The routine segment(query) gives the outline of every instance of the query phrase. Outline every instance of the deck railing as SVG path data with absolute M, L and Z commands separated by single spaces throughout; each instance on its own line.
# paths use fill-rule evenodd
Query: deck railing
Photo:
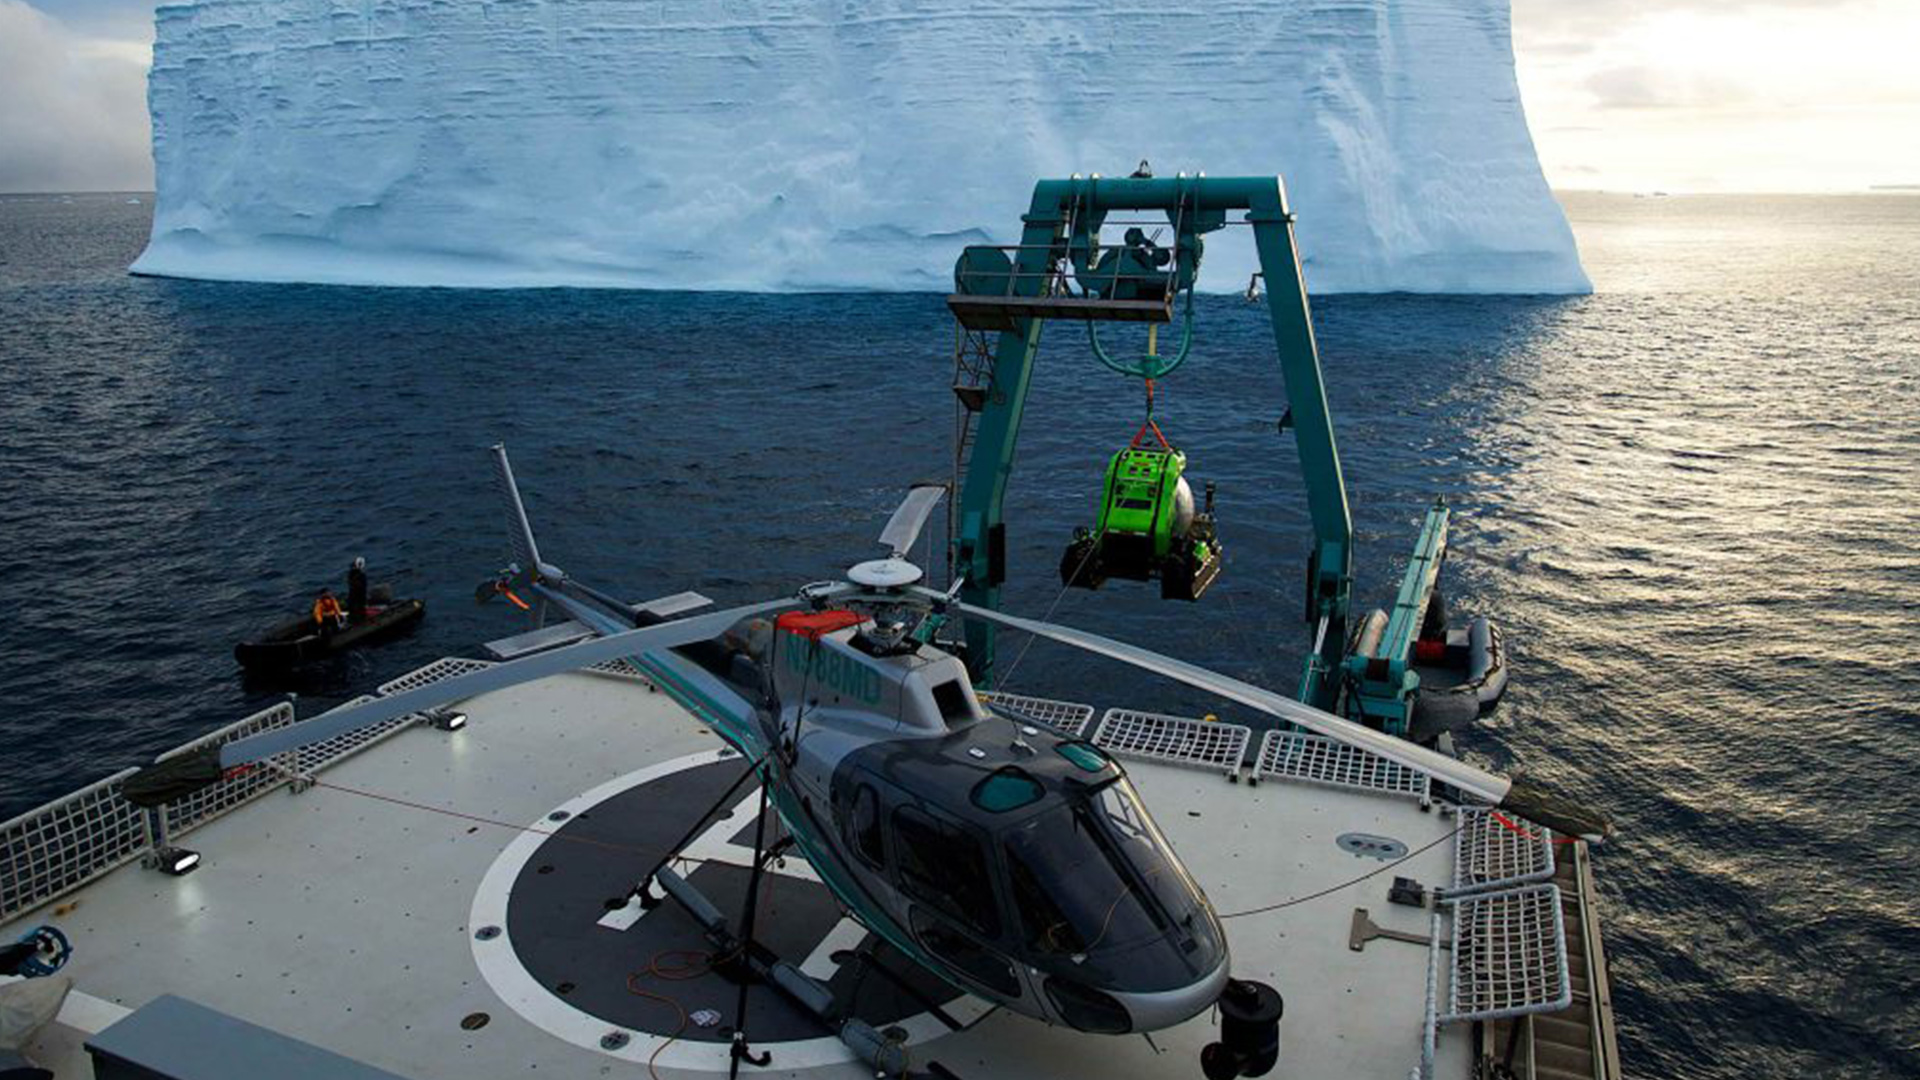
M 1277 779 L 1324 786 L 1353 788 L 1415 799 L 1424 804 L 1431 800 L 1431 777 L 1363 749 L 1307 732 L 1271 729 L 1263 736 L 1254 771 L 1257 779 Z
M 1090 741 L 1116 755 L 1221 771 L 1230 777 L 1237 777 L 1253 734 L 1247 726 L 1210 719 L 1196 719 L 1110 707 L 1103 716 Z
M 1409 1074 L 1409 1080 L 1431 1080 L 1439 1031 L 1446 1025 L 1466 1021 L 1480 1022 L 1558 1012 L 1573 1002 L 1573 992 L 1560 889 L 1548 883 L 1439 897 L 1430 920 L 1428 985 L 1420 1062 Z M 1447 986 L 1441 989 L 1439 975 L 1445 970 Z M 1452 955 L 1442 960 L 1443 948 Z
M 265 795 L 316 774 L 422 721 L 418 712 L 304 748 L 151 810 L 133 805 L 124 796 L 122 785 L 137 769 L 126 770 L 0 824 L 0 926 L 59 899 L 131 861 L 145 857 L 215 819 Z M 282 702 L 159 755 L 164 761 L 296 723 L 293 706 Z M 452 657 L 439 660 L 380 687 L 380 695 L 427 684 L 491 663 Z M 372 700 L 372 696 L 362 696 L 346 705 Z
M 283 785 L 288 779 L 282 770 L 270 768 L 259 768 L 191 793 L 157 809 L 158 821 L 155 842 L 165 843 L 183 836 L 199 826 L 217 818 Z M 160 755 L 159 760 L 164 762 L 295 723 L 295 713 L 291 704 L 280 703 Z
M 129 769 L 0 824 L 0 925 L 19 914 L 58 899 L 82 885 L 145 854 L 153 845 L 152 825 L 147 813 L 124 800 L 120 786 L 137 770 Z
M 1096 712 L 1094 705 L 994 691 L 981 691 L 978 695 L 982 703 L 996 711 L 1020 721 L 1032 720 L 1051 727 L 1070 737 L 1083 737 Z

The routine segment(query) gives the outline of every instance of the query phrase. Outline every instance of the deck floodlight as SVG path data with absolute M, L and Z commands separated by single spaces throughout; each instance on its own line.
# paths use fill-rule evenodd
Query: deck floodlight
M 177 877 L 186 875 L 198 867 L 203 859 L 200 853 L 186 849 L 170 847 L 163 847 L 155 850 L 153 857 L 157 869 L 168 875 Z
M 433 726 L 442 731 L 453 732 L 463 729 L 468 724 L 468 717 L 466 713 L 452 709 L 441 709 L 432 711 L 428 715 Z

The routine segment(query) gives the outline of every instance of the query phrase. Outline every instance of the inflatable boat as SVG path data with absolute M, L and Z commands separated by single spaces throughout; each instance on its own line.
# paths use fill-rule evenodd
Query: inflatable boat
M 391 600 L 391 589 L 381 585 L 372 591 L 368 618 L 363 622 L 344 625 L 329 634 L 320 634 L 310 614 L 304 614 L 269 629 L 256 639 L 240 642 L 234 648 L 235 659 L 245 668 L 254 672 L 284 671 L 331 657 L 355 648 L 387 640 L 409 629 L 424 616 L 425 603 L 418 599 Z

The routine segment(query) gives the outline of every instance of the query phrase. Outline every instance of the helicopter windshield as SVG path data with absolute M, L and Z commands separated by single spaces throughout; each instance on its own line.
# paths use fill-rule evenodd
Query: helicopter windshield
M 1144 812 L 1130 783 L 1122 777 L 1087 796 L 1014 825 L 1003 837 L 1013 895 L 1027 948 L 1038 954 L 1081 958 L 1091 953 L 1130 946 L 1166 934 L 1172 920 L 1186 920 L 1196 900 L 1192 885 L 1168 855 L 1164 841 Z

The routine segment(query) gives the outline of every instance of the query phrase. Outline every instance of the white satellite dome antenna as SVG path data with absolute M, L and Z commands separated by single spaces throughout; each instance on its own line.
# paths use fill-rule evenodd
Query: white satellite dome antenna
M 917 583 L 924 577 L 923 570 L 905 558 L 922 531 L 927 519 L 946 491 L 943 485 L 922 484 L 912 487 L 881 533 L 878 541 L 890 551 L 889 557 L 859 563 L 849 569 L 847 575 L 850 582 L 864 587 L 885 590 L 900 589 Z

